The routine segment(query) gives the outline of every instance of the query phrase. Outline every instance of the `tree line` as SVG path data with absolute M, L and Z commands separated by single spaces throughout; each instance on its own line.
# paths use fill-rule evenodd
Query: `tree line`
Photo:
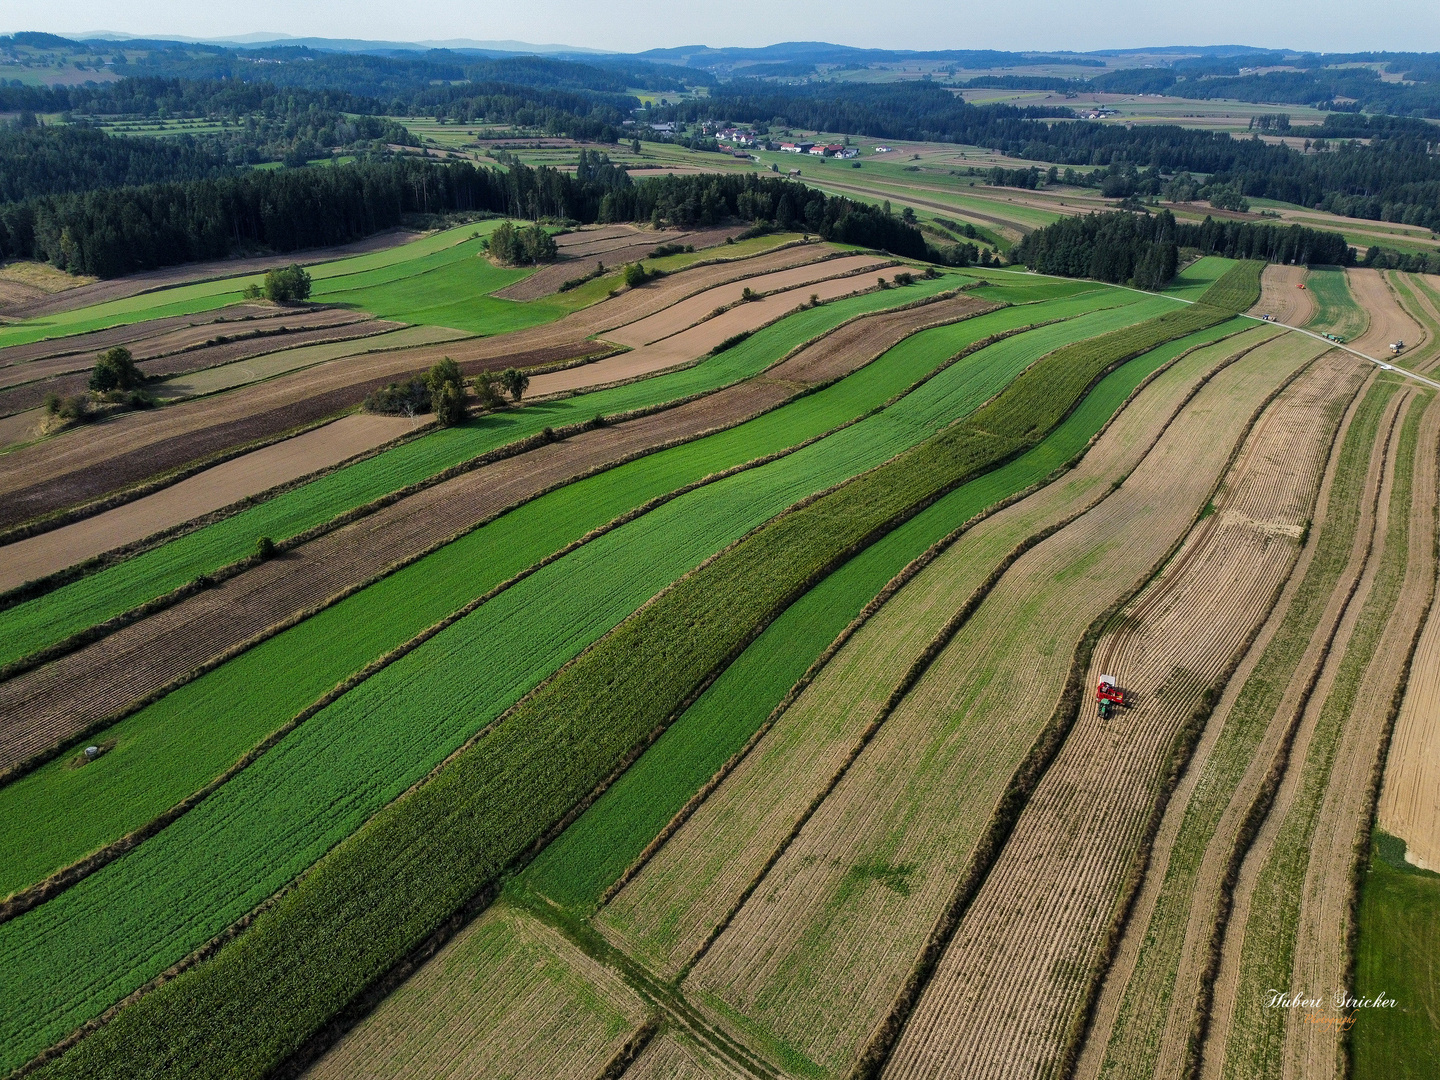
M 590 159 L 583 179 L 551 168 L 515 165 L 504 171 L 461 162 L 442 163 L 411 156 L 322 168 L 247 172 L 196 180 L 40 196 L 0 206 L 0 257 L 43 259 L 72 272 L 109 277 L 192 261 L 224 258 L 237 251 L 261 249 L 283 252 L 350 242 L 403 223 L 409 214 L 485 213 L 537 220 L 544 218 L 588 223 L 634 221 L 690 227 L 736 217 L 762 226 L 808 230 L 827 239 L 883 249 L 902 256 L 926 257 L 927 247 L 918 228 L 881 208 L 829 196 L 782 177 L 747 174 L 668 176 L 633 182 L 624 171 Z
M 1292 225 L 1217 220 L 1208 217 L 1200 224 L 1178 222 L 1168 210 L 1152 215 L 1120 211 L 1067 218 L 1028 234 L 1010 253 L 1011 259 L 1041 273 L 1072 277 L 1083 277 L 1157 290 L 1174 277 L 1181 247 L 1201 254 L 1288 264 L 1355 265 L 1356 253 L 1339 234 Z

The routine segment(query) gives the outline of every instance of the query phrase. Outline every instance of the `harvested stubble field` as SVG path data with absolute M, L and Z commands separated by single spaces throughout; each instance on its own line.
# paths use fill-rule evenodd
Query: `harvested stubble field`
M 1383 358 L 1390 356 L 1389 345 L 1394 342 L 1404 341 L 1409 350 L 1424 345 L 1425 331 L 1402 307 L 1380 271 L 1372 269 L 1353 268 L 1346 270 L 1347 284 L 1356 302 L 1369 316 L 1369 324 L 1364 334 L 1351 342 L 1358 351 L 1370 356 Z
M 592 1080 L 646 1019 L 646 1004 L 613 971 L 588 957 L 554 930 L 523 912 L 501 903 L 483 913 L 464 936 L 448 944 L 418 973 L 392 994 L 343 1041 L 305 1073 L 306 1080 L 385 1080 L 422 1077 L 449 1080 L 481 1076 L 502 1076 L 519 1080 Z
M 228 1072 L 243 1058 L 257 1064 L 285 1051 L 434 928 L 607 773 L 727 655 L 734 655 L 794 596 L 845 553 L 983 466 L 1032 443 L 1063 415 L 1099 370 L 1116 361 L 1115 350 L 1144 349 L 1223 320 L 1219 311 L 1188 309 L 1103 338 L 1094 348 L 1053 353 L 1054 362 L 1035 365 L 974 417 L 810 504 L 778 518 L 666 592 L 581 657 L 422 786 L 375 817 L 327 856 L 245 934 L 211 961 L 148 994 L 45 1071 L 128 1070 L 124 1058 L 156 1052 L 155 1037 L 187 1054 L 156 1022 L 166 1015 L 206 1027 L 203 1057 L 181 1067 Z M 270 776 L 312 772 L 298 745 L 325 726 L 311 721 L 163 834 L 30 914 L 0 928 L 0 934 L 69 903 L 134 858 L 163 860 L 165 843 L 223 813 L 226 796 Z M 479 609 L 480 622 L 463 619 L 341 700 L 352 705 L 432 663 L 431 672 L 453 669 L 435 650 L 458 647 L 475 656 L 464 640 L 529 582 L 544 582 L 545 570 Z M 440 717 L 433 694 L 443 691 L 432 680 L 411 703 L 421 715 Z M 477 705 L 478 673 L 472 664 L 465 674 L 470 709 Z M 236 1009 L 265 1015 L 264 1024 L 233 1023 Z M 456 812 L 468 823 L 456 834 L 442 824 Z M 687 501 L 680 498 L 641 520 L 658 519 Z M 369 732 L 369 724 L 346 723 L 352 740 Z M 266 797 L 256 807 L 273 816 L 280 800 Z M 243 1047 L 220 1033 L 247 1030 Z M 594 557 L 605 537 L 574 553 Z M 316 964 L 308 956 L 318 946 L 332 958 Z M 553 632 L 537 630 L 535 642 L 552 640 Z M 681 624 L 692 628 L 688 641 L 674 631 Z M 589 723 L 592 708 L 611 722 Z M 271 836 L 264 851 L 287 845 Z M 443 844 L 443 860 L 431 854 L 433 844 Z M 782 461 L 804 462 L 804 450 Z M 605 580 L 615 581 L 613 556 Z M 865 435 L 865 422 L 846 430 Z M 763 468 L 734 479 L 764 476 Z M 406 783 L 394 771 L 386 783 Z M 655 682 L 661 671 L 677 681 Z
M 1263 1004 L 1268 987 L 1306 984 L 1312 974 L 1328 985 L 1343 977 L 1350 888 L 1361 802 L 1368 825 L 1368 787 L 1386 714 L 1418 620 L 1428 603 L 1434 503 L 1423 499 L 1424 553 L 1411 560 L 1412 492 L 1416 478 L 1416 448 L 1428 398 L 1410 398 L 1397 433 L 1392 477 L 1381 491 L 1374 552 L 1319 683 L 1298 728 L 1290 764 L 1270 814 L 1243 864 L 1235 911 L 1227 929 L 1205 1062 L 1207 1074 L 1227 1077 L 1323 1075 L 1335 1068 L 1338 1028 L 1327 1039 L 1320 1026 Z M 1418 589 L 1411 579 L 1410 604 L 1396 604 L 1415 561 L 1426 580 Z M 1426 452 L 1420 478 L 1424 488 L 1432 483 L 1434 455 Z M 1316 908 L 1330 917 L 1317 927 Z M 1323 1016 L 1342 1015 L 1330 1005 Z
M 806 341 L 865 313 L 921 301 L 955 286 L 951 277 L 897 292 L 873 293 L 840 301 L 788 317 L 715 358 L 693 368 L 611 389 L 490 414 L 460 427 L 441 430 L 248 509 L 232 517 L 0 614 L 0 662 L 7 664 L 249 555 L 257 535 L 268 535 L 280 542 L 466 461 L 536 436 L 546 427 L 564 431 L 598 416 L 612 417 L 705 393 L 757 374 Z M 273 445 L 202 472 L 194 478 L 202 486 L 212 474 L 232 479 L 229 494 L 233 500 L 258 494 L 273 484 L 264 465 L 277 448 Z M 62 529 L 36 537 L 37 558 L 47 559 L 45 536 L 64 536 Z M 119 510 L 94 516 L 103 537 L 105 519 Z M 325 428 L 289 441 L 322 438 Z
M 897 573 L 987 508 L 1042 481 L 1081 452 L 1140 382 L 1161 366 L 1210 339 L 1237 332 L 1235 324 L 1224 324 L 1141 356 L 1103 380 L 1076 411 L 1042 443 L 1012 463 L 958 488 L 832 573 L 777 619 L 595 804 L 540 855 L 525 876 L 526 885 L 549 898 L 589 915 L 610 887 L 713 774 L 753 736 L 800 678 Z
M 787 1044 L 828 1070 L 846 1069 L 894 1006 L 911 967 L 973 857 L 1003 790 L 1046 727 L 1064 683 L 1072 646 L 1092 620 L 1144 576 L 1202 507 L 1251 411 L 1302 359 L 1266 364 L 1257 351 L 1214 376 L 1123 484 L 1091 510 L 1020 557 L 1005 573 L 890 715 L 847 698 L 830 698 L 815 726 L 800 734 L 817 769 L 785 768 L 800 798 L 826 793 L 813 815 L 792 814 L 781 837 L 760 833 L 730 858 L 726 879 L 779 856 L 694 970 L 690 983 L 764 1025 Z M 997 561 L 976 564 L 951 600 L 948 615 L 956 613 Z M 907 1029 L 890 1067 L 904 1070 L 923 1027 L 918 1016 Z M 760 745 L 747 775 L 783 766 Z M 941 581 L 967 548 L 960 544 L 933 566 Z M 707 933 L 726 913 L 707 897 L 702 903 Z M 865 695 L 885 699 L 905 675 L 903 670 Z M 749 833 L 753 813 L 737 815 L 724 832 Z M 648 924 L 673 905 L 647 904 Z M 712 887 L 711 894 L 722 905 L 736 892 Z M 1204 456 L 1194 452 L 1200 431 L 1209 431 Z M 765 799 L 745 799 L 772 819 Z M 867 742 L 866 725 L 879 718 L 884 722 Z M 733 806 L 743 786 L 721 802 Z M 677 958 L 687 961 L 703 939 Z
M 1414 370 L 1426 371 L 1433 367 L 1437 353 L 1440 353 L 1440 305 L 1440 298 L 1427 290 L 1421 276 L 1388 271 L 1383 277 L 1394 297 L 1409 318 L 1421 328 L 1421 335 L 1415 339 L 1405 339 L 1406 347 L 1402 353 L 1405 365 Z
M 713 285 L 823 258 L 829 250 L 819 245 L 801 245 L 738 263 L 703 267 L 649 284 L 547 326 L 517 333 L 373 355 L 339 364 L 324 364 L 215 397 L 148 412 L 128 413 L 13 452 L 0 459 L 0 528 L 96 498 L 211 455 L 278 435 L 357 405 L 372 389 L 424 370 L 445 355 L 453 358 L 468 372 L 514 365 L 532 352 L 585 356 L 597 351 L 591 336 L 646 316 Z M 614 376 L 602 371 L 586 386 L 613 380 Z
M 281 886 L 525 692 L 686 569 L 802 497 L 885 460 L 985 400 L 1050 344 L 1064 340 L 1061 325 L 1010 339 L 942 372 L 886 410 L 779 460 L 693 491 L 579 548 L 514 585 L 323 709 L 162 833 L 31 912 L 0 926 L 0 950 L 40 948 L 64 969 L 61 928 L 102 918 L 124 918 L 130 927 L 84 982 L 35 982 L 9 988 L 4 1000 L 34 1004 L 4 1026 L 42 1044 L 156 974 Z M 623 491 L 624 470 L 614 470 L 527 505 L 258 647 L 154 705 L 174 719 L 148 727 L 153 739 L 179 740 L 195 752 L 230 731 L 261 737 L 343 676 L 456 608 L 455 582 L 469 580 L 468 596 L 483 592 L 496 579 L 521 570 L 568 539 L 549 537 L 574 516 L 550 513 L 548 498 L 586 505 L 586 492 Z M 916 335 L 890 352 L 907 354 L 922 372 L 952 351 L 924 338 L 947 333 L 961 343 L 983 334 L 973 321 Z M 819 409 L 843 383 L 788 406 Z M 208 736 L 181 734 L 181 718 L 215 725 Z M 1126 321 L 1118 309 L 1086 317 L 1099 327 Z M 772 413 L 752 423 L 772 422 L 788 443 L 795 429 Z M 184 707 L 191 694 L 214 694 L 223 681 L 228 689 L 205 705 Z M 176 873 L 192 883 L 178 892 L 158 884 Z M 455 671 L 465 690 L 435 680 L 436 671 Z M 679 460 L 702 451 L 682 446 L 666 452 Z M 166 895 L 192 913 L 170 912 Z M 175 764 L 162 750 L 162 777 Z M 887 368 L 870 364 L 857 378 Z M 343 746 L 343 758 L 320 748 Z M 120 763 L 120 747 L 103 759 Z
M 1210 942 L 1233 883 L 1226 868 L 1261 792 L 1290 716 L 1303 695 L 1311 670 L 1320 662 L 1330 629 L 1345 611 L 1344 597 L 1363 571 L 1369 546 L 1372 507 L 1381 477 L 1381 459 L 1372 460 L 1372 447 L 1390 431 L 1392 383 L 1363 397 L 1343 421 L 1340 448 L 1322 486 L 1314 526 L 1319 539 L 1308 545 L 1277 607 L 1222 697 L 1157 833 L 1150 868 L 1100 996 L 1078 1076 L 1170 1075 L 1183 1070 L 1197 1004 L 1209 980 Z
M 1314 318 L 1315 306 L 1313 292 L 1299 287 L 1307 280 L 1307 268 L 1299 265 L 1269 264 L 1263 272 L 1261 298 L 1249 312 L 1255 316 L 1268 315 L 1277 322 L 1292 326 L 1304 327 Z
M 835 765 L 812 760 L 820 753 L 817 726 L 825 717 L 843 743 L 845 730 L 865 726 L 857 717 L 877 711 L 913 661 L 994 567 L 1025 538 L 1081 510 L 1132 469 L 1163 430 L 1175 409 L 1211 370 L 1262 341 L 1267 331 L 1259 330 L 1193 353 L 1165 373 L 1123 412 L 1073 473 L 974 527 L 864 624 L 724 783 L 600 914 L 600 925 L 663 974 L 677 972 L 787 830 L 809 798 L 803 790 L 789 790 L 797 769 L 817 778 L 829 777 Z M 736 868 L 733 860 L 752 845 L 760 863 Z M 538 862 L 532 878 L 544 886 L 547 855 Z M 969 578 L 952 589 L 947 585 L 963 574 Z
M 1063 1059 L 1087 994 L 1091 972 L 1104 968 L 1103 944 L 1124 889 L 1138 881 L 1148 822 L 1183 762 L 1207 701 L 1262 622 L 1294 562 L 1335 428 L 1365 373 L 1353 362 L 1338 360 L 1309 369 L 1262 416 L 1213 500 L 1214 510 L 1199 523 L 1164 570 L 1099 639 L 1081 687 L 1092 688 L 1102 671 L 1116 676 L 1134 703 L 1103 720 L 1088 693 L 1060 752 L 1028 802 L 993 869 L 970 904 L 905 1034 L 933 1070 L 962 1054 L 976 1076 L 1038 1075 L 1045 1061 Z M 1324 346 L 1292 337 L 1294 355 L 1316 355 Z M 974 1007 L 981 999 L 1005 1005 L 998 1015 Z M 1046 886 L 1054 880 L 1068 883 L 1063 891 Z

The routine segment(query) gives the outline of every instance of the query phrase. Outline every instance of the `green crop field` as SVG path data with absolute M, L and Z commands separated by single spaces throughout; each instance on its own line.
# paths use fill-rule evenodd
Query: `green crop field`
M 712 390 L 755 375 L 795 347 L 857 315 L 913 301 L 955 287 L 958 278 L 946 275 L 934 281 L 920 280 L 906 289 L 871 293 L 837 301 L 794 314 L 754 334 L 739 345 L 692 368 L 619 387 L 493 413 L 455 428 L 443 429 L 346 468 L 37 598 L 0 612 L 0 666 L 32 653 L 249 555 L 258 536 L 267 535 L 278 540 L 294 536 L 346 512 L 472 458 L 539 433 L 544 427 L 561 428 L 599 416 L 613 416 Z M 1043 298 L 1076 294 L 1095 287 L 1043 279 L 1040 295 L 1014 290 L 978 290 L 986 298 Z
M 379 815 L 316 867 L 274 910 L 215 960 L 141 1000 L 41 1075 L 107 1075 L 156 1050 L 158 1036 L 206 1075 L 272 1059 L 322 1020 L 516 855 L 730 653 L 735 652 L 855 544 L 898 523 L 897 517 L 995 462 L 1039 443 L 1095 378 L 1116 363 L 1225 320 L 1216 308 L 1192 307 L 1061 348 L 1027 370 L 976 415 L 800 510 L 781 516 L 641 610 L 409 797 Z M 384 727 L 390 744 L 418 737 L 416 720 L 433 730 L 445 715 L 468 712 L 468 727 L 487 714 L 479 658 L 488 666 L 499 653 L 467 648 L 477 627 L 523 585 L 454 625 L 326 710 L 160 837 L 0 931 L 9 971 L 47 971 L 44 979 L 9 988 L 28 1008 L 5 1024 L 22 1035 L 8 1051 L 12 1060 L 87 1009 L 63 999 L 76 991 L 64 960 L 55 909 L 68 909 L 84 923 L 116 917 L 115 905 L 167 901 L 172 893 L 151 872 L 183 873 L 194 898 L 196 872 L 213 883 L 235 859 L 245 862 L 250 889 L 230 907 L 264 896 L 261 864 L 292 853 L 303 866 L 296 816 L 324 804 L 323 785 L 341 782 L 344 793 L 326 812 L 356 816 L 354 758 L 342 770 L 335 735 L 345 731 L 345 754 Z M 224 818 L 225 806 L 283 769 L 288 782 L 321 772 L 299 803 L 269 789 L 247 811 L 282 819 L 262 842 L 250 819 L 234 843 L 200 844 L 211 859 L 196 867 L 194 841 L 180 846 L 186 832 Z M 676 547 L 695 531 L 686 497 L 640 520 L 648 525 L 677 509 L 665 539 Z M 128 922 L 129 939 L 117 943 L 142 970 L 161 962 L 156 942 L 139 943 L 140 926 Z M 392 708 L 369 724 L 353 719 L 333 731 L 320 718 L 362 708 L 367 697 Z M 555 633 L 528 619 L 523 645 L 533 666 L 538 651 L 557 648 Z M 196 1058 L 164 1032 L 167 1017 L 209 1033 L 187 1044 L 204 1052 Z M 832 470 L 843 449 L 822 443 L 780 461 L 792 469 L 816 449 Z M 631 561 L 655 563 L 663 549 L 630 544 Z M 866 421 L 841 433 L 862 443 L 879 442 Z M 613 595 L 621 562 L 612 553 L 601 580 Z M 912 394 L 952 398 L 941 376 Z M 469 657 L 454 691 L 435 672 L 459 669 L 461 652 Z M 696 492 L 729 503 L 728 481 Z M 398 792 L 406 780 L 393 765 L 381 782 Z M 87 995 L 92 1003 L 116 992 L 128 979 Z M 604 538 L 575 554 L 604 558 Z M 37 952 L 27 922 L 50 941 Z M 174 938 L 173 921 L 160 919 L 159 936 Z M 432 678 L 402 689 L 425 666 Z M 765 469 L 732 478 L 753 485 Z M 250 1032 L 240 1046 L 220 1032 Z M 322 965 L 308 958 L 317 946 L 329 957 Z M 140 872 L 140 880 L 121 888 L 121 875 Z M 716 508 L 733 522 L 735 504 Z M 93 957 L 87 986 L 97 987 Z M 410 718 L 396 731 L 397 710 Z M 265 1016 L 262 1026 L 237 1018 Z M 124 869 L 133 860 L 154 869 Z M 445 823 L 464 820 L 458 833 Z
M 1168 294 L 1185 299 L 1196 300 L 1234 264 L 1234 260 L 1213 256 L 1206 256 L 1196 260 L 1184 268 L 1164 290 Z
M 500 222 L 486 221 L 431 234 L 405 244 L 369 254 L 336 259 L 307 268 L 315 282 L 314 300 L 349 304 L 358 295 L 386 306 L 411 306 L 423 311 L 427 306 L 398 287 L 405 279 L 430 270 L 449 268 L 449 272 L 434 280 L 442 284 L 437 295 L 449 304 L 460 304 L 471 284 L 492 291 L 526 275 L 526 271 L 503 270 L 487 264 L 495 280 L 471 268 L 465 260 L 479 242 L 467 239 L 474 233 L 487 234 Z M 209 311 L 240 301 L 247 285 L 261 281 L 264 275 L 250 274 L 170 287 L 0 327 L 0 347 L 77 334 L 169 316 Z M 564 310 L 547 311 L 545 318 L 558 317 Z M 458 262 L 466 271 L 452 269 Z M 456 251 L 468 244 L 463 254 Z
M 883 412 L 781 460 L 695 491 L 587 545 L 523 580 L 322 711 L 187 815 L 127 856 L 25 916 L 0 927 L 0 955 L 42 952 L 55 964 L 38 983 L 27 976 L 42 973 L 29 959 L 10 970 L 27 972 L 26 985 L 8 987 L 3 1000 L 27 1005 L 4 1024 L 28 1042 L 66 1027 L 154 974 L 288 880 L 510 703 L 700 559 L 801 498 L 893 456 L 978 405 L 1042 353 L 1080 335 L 1126 324 L 1163 300 L 1141 300 L 1131 308 L 1112 309 L 1006 340 L 956 364 Z M 506 576 L 489 568 L 508 556 L 519 569 L 533 560 L 516 552 L 525 529 L 483 528 L 252 651 L 158 704 L 208 690 L 227 672 L 230 688 L 208 717 L 193 707 L 183 713 L 207 727 L 253 722 L 251 710 L 270 705 L 260 735 L 387 645 L 371 635 L 388 633 L 398 642 L 452 609 L 488 585 L 455 594 L 456 576 Z M 58 974 L 71 965 L 62 948 L 63 926 L 124 918 L 130 926 L 105 958 L 94 957 L 82 988 Z M 923 369 L 994 329 L 981 324 L 988 316 L 911 337 L 888 356 L 915 356 Z M 215 737 L 193 729 L 186 738 L 174 722 L 157 735 L 199 748 Z M 323 667 L 315 651 L 341 647 L 352 654 L 344 667 Z M 545 500 L 536 500 L 512 519 L 536 518 L 548 525 Z M 455 671 L 466 690 L 451 701 L 441 670 Z M 159 884 L 177 873 L 193 883 L 184 890 Z M 242 705 L 238 697 L 245 683 L 262 685 Z M 277 712 L 268 700 L 283 692 L 291 702 Z M 575 485 L 558 494 L 580 499 L 587 486 Z M 814 408 L 830 390 L 795 403 Z M 622 469 L 594 479 L 615 485 Z M 203 869 L 193 862 L 200 851 L 209 852 Z M 189 916 L 168 908 L 172 901 L 190 909 Z M 397 627 L 399 607 L 410 627 Z M 254 675 L 238 676 L 248 660 Z
M 1348 287 L 1344 270 L 1338 269 L 1312 268 L 1306 278 L 1306 287 L 1313 295 L 1316 305 L 1316 313 L 1307 325 L 1310 329 L 1335 335 L 1348 342 L 1362 335 L 1369 325 L 1369 314 L 1356 303 Z
M 1075 456 L 1146 376 L 1190 348 L 1243 328 L 1233 321 L 1190 335 L 1136 358 L 1102 380 L 1075 411 L 1039 445 L 1007 465 L 961 486 L 833 572 L 784 612 L 605 794 L 537 858 L 523 877 L 526 886 L 554 901 L 588 915 L 603 893 L 695 792 L 745 743 L 808 668 L 895 574 L 913 559 L 987 507 L 1042 480 Z
M 1396 1003 L 1392 1006 L 1356 1009 L 1351 1045 L 1354 1080 L 1422 1080 L 1430 1074 L 1440 1036 L 1440 875 L 1414 867 L 1404 859 L 1405 842 L 1376 830 L 1368 872 L 1363 882 L 1358 920 L 1360 931 L 1356 949 L 1355 996 L 1365 1000 L 1382 994 Z

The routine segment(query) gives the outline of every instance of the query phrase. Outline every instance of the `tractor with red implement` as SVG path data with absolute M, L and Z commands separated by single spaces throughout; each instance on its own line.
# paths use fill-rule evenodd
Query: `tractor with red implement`
M 1098 702 L 1100 718 L 1108 718 L 1117 707 L 1127 706 L 1126 693 L 1118 684 L 1113 675 L 1101 674 L 1098 680 L 1096 690 L 1096 698 Z

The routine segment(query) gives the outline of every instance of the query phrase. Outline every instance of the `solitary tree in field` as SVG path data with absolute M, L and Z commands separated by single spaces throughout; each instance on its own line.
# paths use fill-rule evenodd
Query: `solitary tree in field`
M 500 374 L 500 384 L 516 403 L 520 402 L 523 394 L 529 384 L 529 378 L 524 372 L 514 368 L 508 368 Z
M 303 301 L 309 298 L 311 291 L 312 279 L 306 271 L 295 263 L 288 267 L 274 269 L 266 273 L 264 281 L 264 293 L 268 299 L 278 302 Z
M 132 354 L 122 346 L 116 346 L 101 354 L 89 378 L 89 388 L 94 391 L 105 392 L 117 390 L 128 391 L 138 386 L 145 377 L 133 361 Z
M 432 408 L 438 421 L 444 426 L 452 426 L 461 422 L 465 416 L 465 389 L 462 375 L 457 364 L 450 357 L 445 357 L 431 368 L 426 380 L 430 391 Z

